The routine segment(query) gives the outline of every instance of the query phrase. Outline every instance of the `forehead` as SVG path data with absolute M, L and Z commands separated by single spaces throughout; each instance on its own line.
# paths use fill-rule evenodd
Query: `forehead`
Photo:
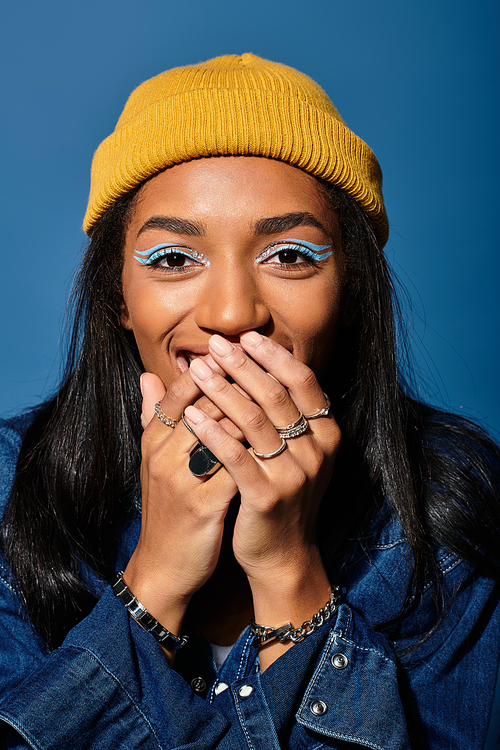
M 230 156 L 205 158 L 183 163 L 170 168 L 150 179 L 142 188 L 137 198 L 129 227 L 132 234 L 139 232 L 142 226 L 151 216 L 160 215 L 176 216 L 185 219 L 192 219 L 208 228 L 214 228 L 215 223 L 219 230 L 237 225 L 243 229 L 262 218 L 298 212 L 310 213 L 332 234 L 337 232 L 337 218 L 322 192 L 319 183 L 315 178 L 299 169 L 284 163 L 261 157 Z

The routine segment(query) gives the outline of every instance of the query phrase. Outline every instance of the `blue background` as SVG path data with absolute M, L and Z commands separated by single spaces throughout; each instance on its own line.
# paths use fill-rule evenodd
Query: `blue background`
M 425 398 L 472 416 L 500 432 L 498 283 L 499 275 L 498 236 L 499 113 L 498 6 L 497 1 L 405 0 L 311 0 L 305 3 L 258 0 L 246 3 L 199 0 L 177 3 L 154 0 L 86 0 L 30 2 L 3 3 L 1 53 L 3 76 L 1 104 L 1 196 L 2 230 L 0 296 L 1 316 L 0 412 L 13 413 L 48 396 L 56 385 L 60 366 L 60 330 L 72 274 L 85 238 L 81 226 L 88 194 L 90 161 L 97 144 L 112 131 L 129 92 L 141 81 L 169 67 L 197 62 L 220 54 L 250 52 L 291 65 L 309 74 L 326 90 L 349 126 L 371 146 L 382 164 L 391 235 L 386 251 L 413 304 L 405 309 Z

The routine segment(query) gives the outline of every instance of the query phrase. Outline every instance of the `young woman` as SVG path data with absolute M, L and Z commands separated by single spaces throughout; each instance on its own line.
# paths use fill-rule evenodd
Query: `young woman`
M 476 426 L 415 401 L 398 376 L 390 276 L 381 250 L 388 233 L 379 166 L 371 150 L 348 129 L 321 88 L 296 70 L 246 54 L 168 71 L 141 85 L 131 96 L 114 132 L 96 151 L 85 227 L 90 239 L 74 294 L 75 323 L 65 378 L 54 399 L 2 426 L 2 524 L 0 736 L 3 748 L 301 749 L 364 747 L 385 749 L 483 747 L 489 723 L 500 651 L 498 596 L 498 449 Z

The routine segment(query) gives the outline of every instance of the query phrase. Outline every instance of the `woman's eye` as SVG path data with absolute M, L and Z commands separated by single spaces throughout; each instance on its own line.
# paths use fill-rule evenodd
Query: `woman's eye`
M 274 243 L 269 246 L 255 258 L 256 263 L 261 264 L 266 264 L 288 266 L 308 265 L 320 262 L 332 255 L 332 252 L 323 252 L 332 246 L 330 245 L 318 245 L 304 241 L 297 244 L 287 244 L 286 241 L 279 243 Z
M 183 269 L 187 267 L 205 266 L 210 265 L 210 261 L 202 254 L 190 248 L 182 248 L 174 244 L 167 243 L 158 245 L 143 251 L 135 250 L 135 259 L 143 265 L 166 269 Z
M 157 265 L 165 267 L 169 267 L 174 268 L 179 267 L 183 267 L 187 265 L 191 265 L 196 262 L 186 255 L 179 253 L 171 252 L 158 259 Z
M 304 256 L 300 255 L 298 251 L 294 250 L 283 250 L 279 252 L 274 256 L 271 256 L 272 261 L 276 262 L 278 259 L 281 264 L 285 264 L 290 265 L 295 264 L 299 261 L 304 261 Z

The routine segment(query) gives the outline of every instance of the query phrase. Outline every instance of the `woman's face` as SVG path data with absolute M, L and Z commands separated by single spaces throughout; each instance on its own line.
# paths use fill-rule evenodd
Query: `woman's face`
M 187 369 L 190 359 L 208 353 L 208 338 L 215 332 L 237 343 L 239 334 L 254 329 L 274 339 L 320 375 L 330 355 L 342 309 L 344 270 L 337 217 L 321 195 L 316 179 L 296 168 L 264 157 L 239 157 L 203 158 L 171 167 L 148 181 L 140 191 L 126 235 L 123 275 L 123 298 L 122 325 L 134 334 L 145 369 L 158 375 L 167 388 L 178 375 Z

